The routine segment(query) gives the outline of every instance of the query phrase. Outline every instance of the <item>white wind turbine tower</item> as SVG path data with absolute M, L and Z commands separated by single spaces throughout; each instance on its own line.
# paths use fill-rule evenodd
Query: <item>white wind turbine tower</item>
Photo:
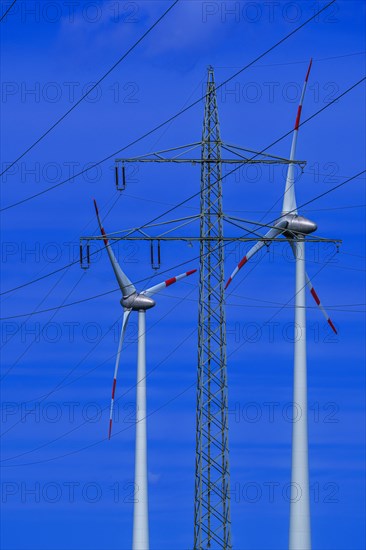
M 298 215 L 295 193 L 294 163 L 289 162 L 281 217 L 267 233 L 264 238 L 273 239 L 282 234 L 287 238 L 296 259 L 295 311 L 294 385 L 293 396 L 294 407 L 297 406 L 301 416 L 293 422 L 292 447 L 291 501 L 290 508 L 289 550 L 311 550 L 311 536 L 309 490 L 308 445 L 307 402 L 307 369 L 306 346 L 306 294 L 305 287 L 308 286 L 313 297 L 333 331 L 337 333 L 336 329 L 320 301 L 305 270 L 305 236 L 316 231 L 317 225 L 310 220 Z M 293 135 L 290 157 L 290 161 L 294 161 L 303 100 L 312 63 L 310 60 L 298 108 Z M 226 284 L 226 289 L 234 277 L 250 258 L 256 254 L 263 246 L 267 246 L 273 241 L 260 241 L 254 245 L 238 264 Z
M 135 487 L 138 491 L 134 503 L 133 532 L 133 550 L 149 550 L 148 494 L 147 471 L 147 429 L 146 420 L 147 416 L 146 399 L 146 327 L 145 315 L 147 310 L 155 306 L 155 301 L 150 297 L 172 284 L 198 271 L 192 270 L 172 278 L 138 293 L 135 287 L 122 270 L 113 252 L 101 222 L 96 201 L 94 200 L 95 208 L 100 229 L 108 255 L 122 294 L 121 304 L 124 310 L 122 326 L 115 366 L 111 400 L 109 428 L 109 440 L 111 435 L 113 416 L 113 410 L 118 370 L 123 342 L 129 317 L 132 311 L 138 311 L 138 348 L 136 398 L 136 433 L 135 456 Z

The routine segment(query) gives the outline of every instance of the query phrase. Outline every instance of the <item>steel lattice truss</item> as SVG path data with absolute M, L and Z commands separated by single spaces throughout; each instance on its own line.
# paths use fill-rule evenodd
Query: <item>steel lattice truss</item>
M 216 93 L 213 70 L 209 67 L 202 145 L 202 161 L 201 176 L 201 199 L 200 254 L 201 258 L 200 272 L 198 350 L 196 461 L 194 543 L 194 549 L 205 549 L 210 547 L 224 549 L 231 549 L 231 534 L 228 435 L 228 407 L 226 361 L 226 340 L 224 298 L 224 266 L 221 169 L 221 144 Z

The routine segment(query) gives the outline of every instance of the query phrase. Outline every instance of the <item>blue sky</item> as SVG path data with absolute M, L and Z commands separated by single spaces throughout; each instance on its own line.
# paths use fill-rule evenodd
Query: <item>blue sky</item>
M 117 292 L 75 306 L 2 322 L 2 434 L 2 541 L 3 550 L 97 550 L 131 548 L 136 340 L 136 319 L 131 318 L 117 390 L 119 415 L 112 440 L 107 442 L 108 410 L 121 310 Z M 3 207 L 49 187 L 128 144 L 202 95 L 207 65 L 214 65 L 217 84 L 223 81 L 310 17 L 320 3 L 197 2 L 182 1 L 136 50 L 98 87 L 98 94 L 83 102 L 48 136 L 1 179 Z M 308 273 L 340 332 L 334 339 L 309 298 L 309 425 L 312 526 L 314 550 L 361 550 L 365 545 L 364 515 L 365 401 L 364 352 L 365 180 L 361 177 L 309 205 L 303 212 L 318 223 L 318 235 L 343 240 L 338 255 L 333 245 L 308 245 Z M 281 550 L 287 547 L 289 503 L 285 493 L 290 480 L 292 372 L 292 300 L 294 293 L 294 263 L 280 242 L 238 276 L 227 299 L 227 326 L 233 543 L 237 550 Z M 2 24 L 2 143 L 2 169 L 32 143 L 76 101 L 90 83 L 98 79 L 170 4 L 166 2 L 82 2 L 70 8 L 63 2 L 19 0 Z M 148 410 L 151 549 L 180 549 L 192 547 L 193 519 L 198 291 L 196 276 L 160 295 L 156 308 L 148 312 Z M 57 189 L 2 213 L 2 292 L 70 263 L 78 252 L 79 236 L 97 233 L 92 198 L 97 198 L 103 215 L 119 199 L 104 221 L 108 232 L 139 226 L 199 190 L 199 168 L 147 165 L 128 172 L 126 191 L 115 194 L 112 160 Z M 314 59 L 303 114 L 305 119 L 364 76 L 365 10 L 363 1 L 339 2 L 218 92 L 222 140 L 260 150 L 291 129 L 309 57 Z M 301 128 L 297 155 L 308 163 L 297 185 L 298 204 L 302 204 L 363 169 L 365 144 L 364 90 L 361 85 Z M 57 306 L 115 289 L 116 285 L 106 255 L 100 253 L 86 273 L 77 266 L 2 297 L 2 318 Z M 281 166 L 270 170 L 263 165 L 257 173 L 251 166 L 223 180 L 225 213 L 269 223 L 278 215 L 285 174 Z M 125 152 L 126 157 L 197 141 L 202 135 L 203 103 Z M 117 255 L 132 280 L 158 281 L 167 276 L 151 270 L 147 244 L 120 244 Z M 198 245 L 164 244 L 161 270 L 173 275 L 185 269 L 173 267 L 182 262 L 197 268 Z M 225 266 L 228 276 L 248 245 L 228 245 Z M 197 198 L 173 213 L 176 218 L 199 213 Z M 290 136 L 268 151 L 273 154 L 289 155 Z M 225 235 L 239 236 L 241 231 L 227 225 Z

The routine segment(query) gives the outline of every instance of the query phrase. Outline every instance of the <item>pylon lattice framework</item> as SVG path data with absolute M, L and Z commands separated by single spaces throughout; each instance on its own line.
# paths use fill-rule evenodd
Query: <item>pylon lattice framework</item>
M 198 350 L 196 460 L 194 537 L 194 549 L 215 547 L 231 549 L 230 493 L 229 472 L 228 424 L 227 373 L 226 362 L 226 335 L 224 301 L 224 258 L 221 165 L 221 143 L 216 92 L 213 69 L 209 67 L 202 144 L 201 187 L 200 266 Z

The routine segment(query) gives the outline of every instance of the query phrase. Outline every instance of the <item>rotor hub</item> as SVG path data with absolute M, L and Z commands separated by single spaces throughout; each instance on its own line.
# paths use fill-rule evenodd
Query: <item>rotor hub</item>
M 121 304 L 124 308 L 129 309 L 134 311 L 145 310 L 150 309 L 156 305 L 156 302 L 151 298 L 142 294 L 134 293 L 129 296 L 121 298 Z
M 292 233 L 297 233 L 307 235 L 312 233 L 317 230 L 317 224 L 309 219 L 295 214 L 286 214 L 282 219 L 286 221 L 287 225 L 286 230 Z

